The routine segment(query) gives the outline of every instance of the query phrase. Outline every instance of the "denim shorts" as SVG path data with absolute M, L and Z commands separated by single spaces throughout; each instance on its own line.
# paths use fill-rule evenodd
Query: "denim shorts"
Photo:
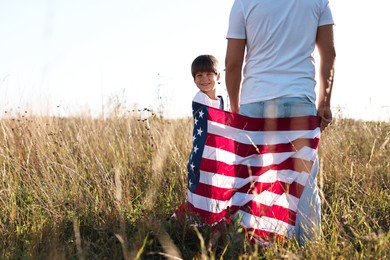
M 311 241 L 319 238 L 321 234 L 320 232 L 321 224 L 321 203 L 316 177 L 318 173 L 318 159 L 316 159 L 310 173 L 309 179 L 306 185 L 299 201 L 296 215 L 295 236 L 300 245 L 304 245 L 309 239 Z M 242 104 L 240 107 L 240 114 L 251 117 L 264 118 L 277 118 L 314 115 L 317 113 L 316 106 L 307 97 L 287 97 L 261 102 Z
M 240 105 L 240 114 L 251 117 L 266 118 L 271 118 L 280 117 L 278 118 L 301 116 L 316 115 L 317 112 L 315 104 L 310 101 L 307 97 L 285 97 L 271 100 Z

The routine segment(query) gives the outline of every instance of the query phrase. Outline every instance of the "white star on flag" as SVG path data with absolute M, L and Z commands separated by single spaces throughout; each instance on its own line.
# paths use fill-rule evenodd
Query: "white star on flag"
M 200 137 L 201 136 L 203 131 L 202 130 L 200 127 L 197 131 L 197 133 Z
M 199 118 L 203 118 L 204 113 L 205 112 L 201 111 L 199 113 Z
M 194 153 L 196 154 L 199 148 L 198 148 L 196 144 L 194 148 Z

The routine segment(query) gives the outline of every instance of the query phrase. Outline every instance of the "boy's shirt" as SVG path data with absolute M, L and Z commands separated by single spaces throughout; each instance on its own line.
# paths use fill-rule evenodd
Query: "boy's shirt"
M 208 106 L 215 108 L 222 109 L 224 109 L 224 104 L 222 96 L 218 96 L 218 99 L 216 100 L 210 99 L 206 94 L 201 91 L 200 91 L 194 96 L 193 101 L 194 102 L 195 102 Z

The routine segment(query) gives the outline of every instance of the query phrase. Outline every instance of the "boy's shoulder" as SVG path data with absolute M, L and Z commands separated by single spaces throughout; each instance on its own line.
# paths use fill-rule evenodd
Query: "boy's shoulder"
M 218 99 L 214 100 L 210 98 L 204 93 L 202 91 L 198 91 L 200 92 L 197 92 L 193 99 L 193 102 L 199 103 L 203 105 L 212 107 L 220 109 L 224 109 L 224 104 L 222 96 L 218 96 Z
M 209 105 L 210 101 L 209 101 L 210 99 L 206 94 L 201 91 L 198 91 L 195 95 L 193 99 L 193 102 L 195 102 L 206 105 Z

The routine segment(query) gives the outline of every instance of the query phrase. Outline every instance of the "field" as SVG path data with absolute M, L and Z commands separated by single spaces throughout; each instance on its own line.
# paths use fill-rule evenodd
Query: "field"
M 294 241 L 264 249 L 248 243 L 242 236 L 240 227 L 234 224 L 227 228 L 225 235 L 211 247 L 207 246 L 213 234 L 206 228 L 199 230 L 189 225 L 179 225 L 167 219 L 185 199 L 187 184 L 186 164 L 191 146 L 192 119 L 169 120 L 160 118 L 147 110 L 142 117 L 136 113 L 113 114 L 109 117 L 94 119 L 88 116 L 67 117 L 37 117 L 29 115 L 27 111 L 16 116 L 3 117 L 0 122 L 0 259 L 167 259 L 310 259 L 389 259 L 390 252 L 390 122 L 366 122 L 339 118 L 322 134 L 319 151 L 320 165 L 319 183 L 322 193 L 322 238 L 301 248 Z

